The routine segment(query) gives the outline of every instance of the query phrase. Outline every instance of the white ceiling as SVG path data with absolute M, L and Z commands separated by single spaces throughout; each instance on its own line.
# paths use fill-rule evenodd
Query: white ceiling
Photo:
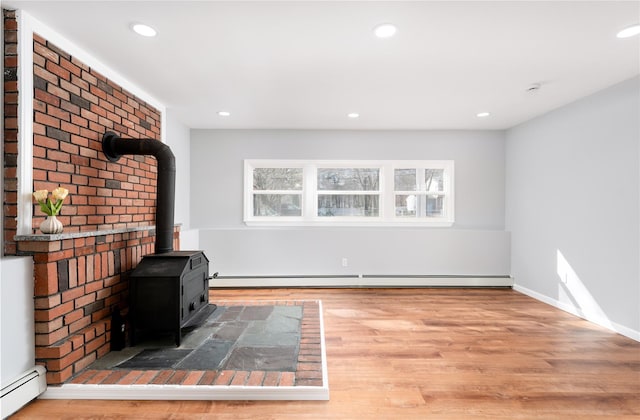
M 506 129 L 640 73 L 640 37 L 616 39 L 617 31 L 640 21 L 640 2 L 636 1 L 537 1 L 459 2 L 345 1 L 233 2 L 205 1 L 4 1 L 5 6 L 21 7 L 168 106 L 190 128 L 413 129 Z M 371 33 L 375 24 L 393 22 L 399 29 L 392 39 L 378 39 Z M 147 23 L 158 31 L 156 38 L 143 38 L 129 30 L 133 22 Z M 542 85 L 534 95 L 525 91 L 534 82 Z M 353 120 L 345 117 L 348 112 L 360 112 L 361 118 Z M 215 113 L 227 109 L 233 115 L 223 119 Z M 490 118 L 476 118 L 477 112 L 491 111 Z

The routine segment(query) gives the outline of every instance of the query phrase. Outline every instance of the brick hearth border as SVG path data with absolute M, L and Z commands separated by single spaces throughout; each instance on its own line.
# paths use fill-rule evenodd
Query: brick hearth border
M 296 372 L 215 370 L 153 370 L 93 369 L 89 366 L 61 386 L 49 387 L 47 392 L 40 398 L 56 398 L 77 399 L 86 398 L 101 399 L 171 399 L 227 399 L 215 391 L 234 389 L 237 390 L 228 399 L 328 399 L 328 383 L 326 375 L 326 361 L 324 347 L 320 301 L 215 301 L 219 306 L 264 306 L 268 305 L 289 306 L 302 306 L 303 311 L 299 351 Z M 282 398 L 275 394 L 264 394 L 268 398 L 262 398 L 260 394 L 251 394 L 252 390 L 261 388 L 285 389 L 289 390 Z M 299 398 L 295 396 L 295 388 L 316 388 L 321 392 L 314 394 L 304 394 Z M 136 391 L 145 390 L 150 392 L 170 390 L 170 395 L 160 392 L 141 397 Z M 195 388 L 208 393 L 195 395 L 191 393 Z M 109 391 L 120 391 L 115 398 Z M 243 397 L 242 390 L 248 390 L 248 394 Z M 104 393 L 101 398 L 101 389 Z

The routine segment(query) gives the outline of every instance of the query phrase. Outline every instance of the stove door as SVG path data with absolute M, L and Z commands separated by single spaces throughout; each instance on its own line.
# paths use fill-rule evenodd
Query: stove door
M 182 289 L 181 323 L 183 324 L 194 315 L 204 306 L 208 305 L 207 284 L 207 273 L 202 269 L 189 272 L 184 275 Z

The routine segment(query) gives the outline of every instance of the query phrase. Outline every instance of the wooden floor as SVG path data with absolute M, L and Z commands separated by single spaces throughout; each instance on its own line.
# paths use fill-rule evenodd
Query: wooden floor
M 267 289 L 261 290 L 211 290 L 212 303 L 217 299 L 320 299 L 323 303 L 330 392 L 330 401 L 312 402 L 110 401 L 81 401 L 37 400 L 17 413 L 15 419 L 356 419 L 463 419 L 476 418 L 533 419 L 640 418 L 640 344 L 508 289 Z

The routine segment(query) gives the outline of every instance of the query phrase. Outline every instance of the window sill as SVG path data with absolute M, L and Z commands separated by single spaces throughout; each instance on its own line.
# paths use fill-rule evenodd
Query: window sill
M 364 221 L 342 220 L 332 220 L 328 221 L 320 220 L 316 221 L 268 220 L 244 220 L 245 225 L 249 227 L 408 227 L 431 228 L 453 227 L 454 221 L 417 221 L 413 220 L 401 221 Z

